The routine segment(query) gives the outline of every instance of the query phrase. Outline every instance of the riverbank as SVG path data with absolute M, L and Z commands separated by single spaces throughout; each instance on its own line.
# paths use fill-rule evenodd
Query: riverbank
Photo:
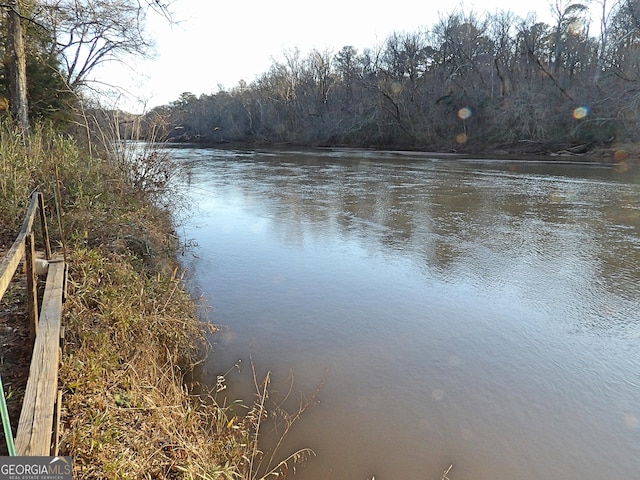
M 62 397 L 60 453 L 74 458 L 74 478 L 239 478 L 246 468 L 254 443 L 250 422 L 235 418 L 231 411 L 190 392 L 188 381 L 192 368 L 206 356 L 211 326 L 198 318 L 194 301 L 185 290 L 176 258 L 179 245 L 173 232 L 172 211 L 159 206 L 177 202 L 160 202 L 168 185 L 153 184 L 153 190 L 138 182 L 123 167 L 123 159 L 89 157 L 73 140 L 52 131 L 36 129 L 26 146 L 5 126 L 0 137 L 0 226 L 0 246 L 10 244 L 16 236 L 31 190 L 43 191 L 53 243 L 67 252 L 69 265 L 69 290 L 63 313 L 65 330 L 59 380 Z M 14 435 L 28 373 L 29 356 L 24 331 L 26 324 L 21 279 L 17 276 L 0 309 L 1 342 L 12 347 L 4 350 L 0 372 L 5 383 Z M 58 225 L 52 179 L 57 176 L 60 188 L 62 226 Z
M 211 148 L 249 150 L 272 149 L 282 150 L 295 149 L 310 149 L 334 151 L 368 151 L 429 158 L 458 159 L 500 160 L 509 161 L 524 161 L 554 163 L 581 163 L 590 164 L 621 165 L 640 164 L 640 144 L 622 144 L 614 146 L 595 146 L 579 145 L 548 148 L 543 145 L 524 143 L 507 146 L 499 145 L 488 145 L 481 149 L 462 148 L 446 151 L 412 148 L 407 150 L 400 147 L 382 149 L 336 145 L 315 145 L 290 143 L 254 142 L 208 142 L 201 139 L 172 139 L 168 146 L 180 147 L 191 146 L 199 148 Z

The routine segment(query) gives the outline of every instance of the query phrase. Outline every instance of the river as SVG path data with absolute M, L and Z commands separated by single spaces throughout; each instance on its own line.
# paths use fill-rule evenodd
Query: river
M 281 457 L 297 447 L 310 447 L 317 454 L 297 469 L 295 479 L 438 479 L 450 464 L 449 479 L 506 480 L 638 478 L 640 465 L 640 170 L 632 168 L 506 161 L 438 159 L 423 155 L 331 150 L 305 151 L 247 151 L 176 147 L 170 151 L 189 173 L 179 188 L 191 208 L 179 234 L 192 246 L 183 257 L 192 291 L 206 302 L 209 321 L 223 326 L 201 376 L 213 387 L 218 375 L 228 371 L 224 395 L 252 400 L 251 361 L 261 377 L 269 369 L 275 396 L 286 392 L 288 375 L 293 371 L 294 391 L 311 392 L 328 371 L 316 405 L 307 410 L 292 431 Z

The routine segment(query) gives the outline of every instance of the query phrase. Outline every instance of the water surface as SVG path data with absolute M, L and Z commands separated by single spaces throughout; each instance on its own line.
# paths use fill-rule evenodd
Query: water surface
M 285 448 L 310 447 L 318 454 L 295 473 L 298 479 L 436 479 L 452 463 L 451 480 L 575 479 L 636 478 L 640 469 L 640 187 L 638 170 L 597 166 L 430 159 L 426 157 L 351 151 L 286 151 L 248 152 L 207 149 L 173 149 L 174 155 L 190 169 L 182 188 L 194 209 L 181 235 L 198 244 L 184 259 L 192 275 L 191 288 L 207 300 L 211 322 L 228 326 L 219 336 L 203 375 L 214 385 L 217 376 L 242 358 L 243 370 L 228 374 L 229 395 L 250 398 L 249 356 L 260 372 L 271 370 L 275 388 L 285 390 L 288 373 L 294 371 L 295 390 L 310 391 L 329 369 L 319 404 L 306 412 Z

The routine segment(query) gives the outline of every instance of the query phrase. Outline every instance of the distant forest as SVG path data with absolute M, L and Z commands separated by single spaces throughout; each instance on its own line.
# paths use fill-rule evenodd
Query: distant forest
M 533 16 L 524 19 L 507 12 L 483 16 L 456 11 L 440 19 L 430 30 L 392 33 L 380 47 L 359 51 L 349 45 L 336 52 L 313 50 L 305 56 L 295 49 L 287 52 L 252 83 L 240 82 L 235 88 L 208 95 L 183 94 L 176 101 L 149 111 L 144 118 L 147 137 L 161 135 L 171 141 L 212 143 L 229 142 L 418 149 L 451 151 L 514 150 L 536 153 L 565 151 L 579 154 L 601 147 L 637 142 L 640 131 L 640 0 L 622 0 L 611 9 L 601 0 L 602 16 L 594 21 L 586 4 L 556 0 L 554 24 L 538 22 Z

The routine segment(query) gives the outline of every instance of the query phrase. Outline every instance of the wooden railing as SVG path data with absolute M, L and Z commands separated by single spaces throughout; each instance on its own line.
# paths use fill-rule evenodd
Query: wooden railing
M 57 447 L 52 448 L 52 437 L 54 430 L 54 419 L 59 417 L 60 397 L 58 390 L 58 376 L 62 306 L 64 295 L 66 272 L 65 261 L 57 256 L 52 257 L 42 194 L 36 192 L 32 196 L 21 230 L 9 251 L 0 260 L 0 300 L 6 291 L 21 261 L 25 259 L 27 282 L 29 313 L 29 328 L 34 344 L 29 374 L 15 440 L 15 454 L 22 456 L 26 455 L 47 456 L 57 453 Z M 47 277 L 40 310 L 38 306 L 36 260 L 33 225 L 37 211 L 39 212 L 44 248 L 44 256 L 48 265 Z M 7 438 L 7 443 L 13 443 L 13 438 Z M 57 446 L 57 433 L 53 443 Z M 4 403 L 4 392 L 0 401 Z
M 30 330 L 33 339 L 37 330 L 37 307 L 35 259 L 35 246 L 33 230 L 33 225 L 36 213 L 39 212 L 45 250 L 45 256 L 48 261 L 52 257 L 42 194 L 35 191 L 31 196 L 31 200 L 20 231 L 10 250 L 0 260 L 0 299 L 2 298 L 12 279 L 22 258 L 26 256 L 27 276 L 30 311 Z

